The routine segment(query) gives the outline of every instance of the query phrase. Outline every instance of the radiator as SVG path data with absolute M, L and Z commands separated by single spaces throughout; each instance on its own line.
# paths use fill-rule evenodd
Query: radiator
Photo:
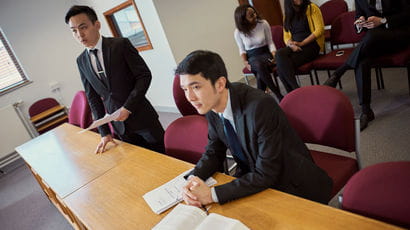
M 32 131 L 28 125 L 27 121 L 24 117 L 20 108 L 21 102 L 17 102 L 1 108 L 0 109 L 0 138 L 1 142 L 0 147 L 0 168 L 5 166 L 18 159 L 19 155 L 14 151 L 15 147 L 19 146 L 34 137 Z

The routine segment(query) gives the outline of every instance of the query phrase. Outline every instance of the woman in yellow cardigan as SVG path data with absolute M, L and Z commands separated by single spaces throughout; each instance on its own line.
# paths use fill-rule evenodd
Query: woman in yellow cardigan
M 324 24 L 321 12 L 318 6 L 308 0 L 285 0 L 284 35 L 284 42 L 288 46 L 277 51 L 275 56 L 278 74 L 288 93 L 289 92 L 299 87 L 295 77 L 295 71 L 300 66 L 315 59 L 319 54 L 319 52 L 324 50 Z

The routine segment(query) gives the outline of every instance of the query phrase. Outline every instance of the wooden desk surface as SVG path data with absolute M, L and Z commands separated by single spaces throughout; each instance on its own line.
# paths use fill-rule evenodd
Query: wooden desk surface
M 16 148 L 16 150 L 33 170 L 40 175 L 44 182 L 55 191 L 60 198 L 63 198 L 104 173 L 118 164 L 122 160 L 131 154 L 129 151 L 124 151 L 124 143 L 117 141 L 119 144 L 115 149 L 113 145 L 110 145 L 110 150 L 102 154 L 94 154 L 95 149 L 100 140 L 99 134 L 92 132 L 78 133 L 81 129 L 66 123 L 49 132 L 46 133 Z
M 184 162 L 146 150 L 130 146 L 130 151 L 137 152 L 133 156 L 122 162 L 119 165 L 64 199 L 64 201 L 88 229 L 150 229 L 164 217 L 170 210 L 160 215 L 154 214 L 141 196 L 147 192 L 165 183 L 194 165 Z M 394 226 L 354 214 L 283 193 L 272 189 L 223 205 L 213 204 L 210 211 L 240 220 L 251 229 L 360 229 L 399 229 Z M 218 173 L 215 177 L 220 184 L 226 183 L 234 178 Z
M 96 133 L 88 132 L 78 135 L 79 128 L 65 124 L 17 148 L 17 150 L 27 162 L 41 177 L 63 200 L 65 204 L 88 229 L 149 229 L 159 222 L 170 210 L 158 216 L 151 210 L 141 196 L 147 192 L 165 183 L 194 165 L 135 146 L 123 143 L 101 155 L 94 154 L 94 150 L 100 138 Z M 264 229 L 400 229 L 391 225 L 293 196 L 272 189 L 268 189 L 260 193 L 222 205 L 213 204 L 210 211 L 240 220 L 253 230 Z M 223 174 L 216 174 L 215 179 L 222 184 L 233 179 Z

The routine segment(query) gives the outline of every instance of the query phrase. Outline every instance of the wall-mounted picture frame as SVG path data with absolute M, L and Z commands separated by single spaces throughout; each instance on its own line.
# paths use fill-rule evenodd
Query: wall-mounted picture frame
M 133 0 L 129 0 L 103 13 L 107 21 L 111 31 L 114 37 L 127 37 L 138 51 L 141 51 L 153 49 L 152 45 L 142 20 L 141 19 L 137 6 Z

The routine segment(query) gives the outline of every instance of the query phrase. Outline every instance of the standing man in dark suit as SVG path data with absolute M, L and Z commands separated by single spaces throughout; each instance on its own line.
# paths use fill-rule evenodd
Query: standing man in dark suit
M 145 96 L 151 81 L 151 72 L 144 61 L 127 38 L 106 38 L 101 36 L 99 32 L 101 25 L 94 10 L 87 6 L 79 6 L 77 5 L 70 8 L 65 17 L 65 22 L 69 25 L 74 37 L 86 48 L 82 54 L 77 58 L 77 62 L 82 81 L 93 115 L 94 119 L 100 119 L 107 113 L 113 113 L 119 110 L 119 117 L 112 123 L 116 134 L 124 141 L 129 143 L 148 148 L 155 151 L 163 153 L 164 149 L 163 137 L 164 131 L 158 119 L 158 115 L 150 103 Z M 115 143 L 112 136 L 108 125 L 103 125 L 98 128 L 102 138 L 96 149 L 97 153 L 104 152 L 107 143 L 111 142 Z
M 332 87 L 336 87 L 337 83 L 340 79 L 347 69 L 354 69 L 360 105 L 362 106 L 362 113 L 360 117 L 360 124 L 361 130 L 365 129 L 370 121 L 374 120 L 375 116 L 370 106 L 371 100 L 371 69 L 372 59 L 386 54 L 390 54 L 407 48 L 410 43 L 410 25 L 409 21 L 410 15 L 410 5 L 409 0 L 355 0 L 356 12 L 356 20 L 354 23 L 358 33 L 366 30 L 366 33 L 362 40 L 349 57 L 345 64 L 340 67 L 334 72 L 332 77 L 327 80 L 324 84 Z
M 200 114 L 205 114 L 209 123 L 208 144 L 205 152 L 189 177 L 183 196 L 186 203 L 196 206 L 205 205 L 214 202 L 224 203 L 259 192 L 268 188 L 273 188 L 308 199 L 324 203 L 329 202 L 332 185 L 332 181 L 324 171 L 314 164 L 307 148 L 289 124 L 285 116 L 273 98 L 261 91 L 240 83 L 230 83 L 227 78 L 227 72 L 222 59 L 218 54 L 207 51 L 194 51 L 185 58 L 178 66 L 175 72 L 180 75 L 180 84 L 187 98 Z M 204 183 L 205 179 L 222 170 L 228 146 L 238 165 L 236 179 L 229 183 L 211 188 Z

